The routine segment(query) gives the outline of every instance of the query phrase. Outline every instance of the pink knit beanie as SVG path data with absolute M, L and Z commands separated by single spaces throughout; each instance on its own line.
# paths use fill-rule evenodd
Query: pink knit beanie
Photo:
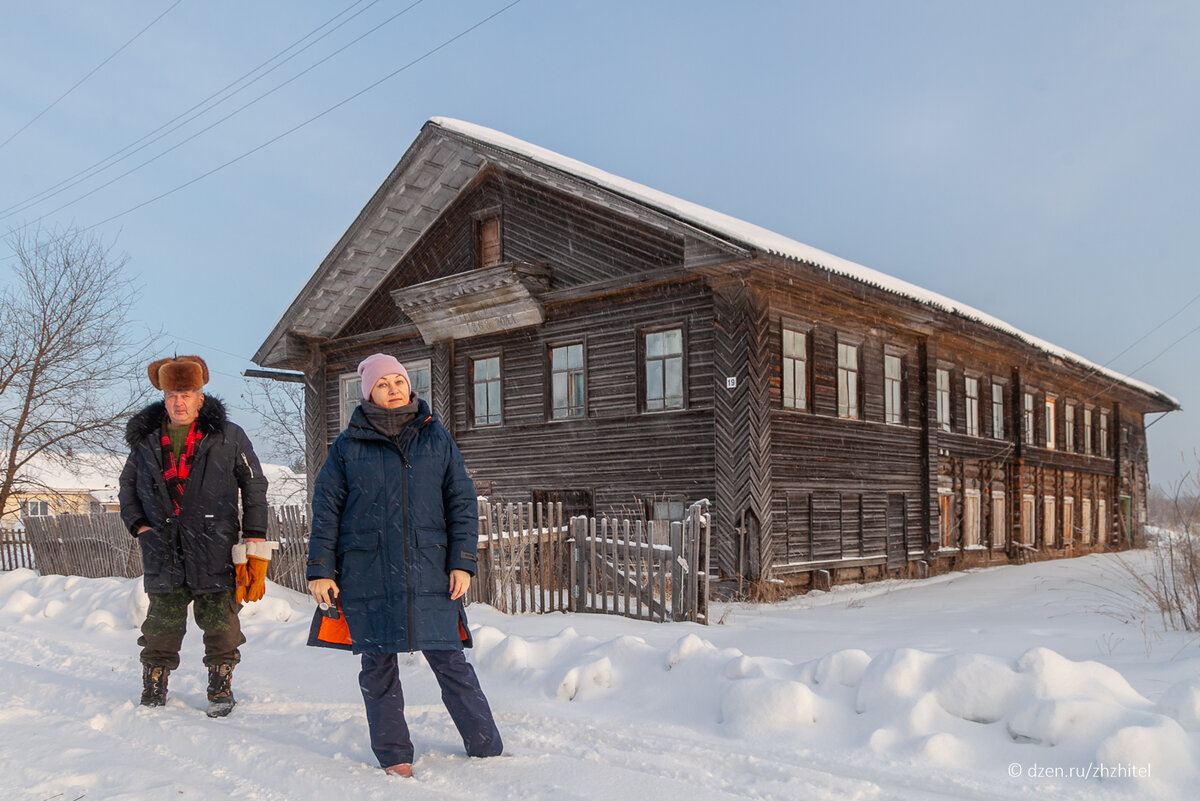
M 357 371 L 361 379 L 361 390 L 364 398 L 369 398 L 372 390 L 378 380 L 385 375 L 399 374 L 411 385 L 407 371 L 404 367 L 395 357 L 380 353 L 375 353 L 363 360 L 358 366 Z

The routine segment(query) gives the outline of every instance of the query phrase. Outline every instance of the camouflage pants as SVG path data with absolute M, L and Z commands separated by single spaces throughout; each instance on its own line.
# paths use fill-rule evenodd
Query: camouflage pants
M 203 661 L 205 665 L 236 664 L 241 660 L 238 647 L 246 641 L 240 630 L 239 609 L 233 591 L 194 595 L 188 588 L 184 587 L 165 594 L 152 594 L 146 619 L 141 628 L 142 636 L 137 640 L 142 649 L 140 660 L 143 664 L 173 670 L 179 667 L 179 652 L 186 629 L 187 610 L 189 603 L 193 604 L 194 619 L 203 632 L 205 655 Z

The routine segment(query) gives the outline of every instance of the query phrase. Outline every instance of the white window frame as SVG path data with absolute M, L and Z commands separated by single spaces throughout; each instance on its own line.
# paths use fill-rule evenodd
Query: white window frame
M 1046 395 L 1044 399 L 1045 427 L 1044 433 L 1046 438 L 1045 447 L 1050 450 L 1055 450 L 1057 446 L 1056 433 L 1057 435 L 1057 420 L 1056 416 L 1057 406 L 1057 397 L 1050 395 Z
M 903 425 L 903 358 L 897 355 L 884 353 L 884 377 L 885 423 L 893 425 Z
M 1109 450 L 1108 445 L 1108 413 L 1102 410 L 1099 414 L 1099 429 L 1098 436 L 1099 454 L 1101 458 L 1107 458 Z
M 838 417 L 845 419 L 860 419 L 858 396 L 858 381 L 860 370 L 860 348 L 857 344 L 846 342 L 838 342 L 837 347 Z
M 357 372 L 339 375 L 339 430 L 344 429 L 348 426 L 351 415 L 362 399 L 361 379 Z
M 993 380 L 991 385 L 992 403 L 992 434 L 995 439 L 1004 439 L 1006 435 L 1005 429 L 1004 408 L 1004 384 Z
M 782 363 L 781 367 L 782 375 L 781 389 L 783 407 L 804 411 L 808 409 L 807 377 L 808 361 L 808 332 L 784 325 L 782 331 Z
M 1084 453 L 1090 457 L 1094 451 L 1094 446 L 1092 426 L 1092 409 L 1085 406 L 1083 416 L 1084 442 Z
M 952 431 L 951 414 L 950 371 L 944 368 L 936 368 L 936 419 L 938 427 L 942 430 L 948 432 Z
M 966 409 L 966 433 L 971 436 L 980 436 L 980 414 L 979 393 L 980 381 L 978 377 L 966 376 L 964 380 L 964 385 Z

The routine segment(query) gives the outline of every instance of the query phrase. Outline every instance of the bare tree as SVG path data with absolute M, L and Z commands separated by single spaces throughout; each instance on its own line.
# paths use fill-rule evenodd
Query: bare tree
M 306 458 L 302 384 L 259 378 L 245 378 L 245 392 L 241 395 L 242 405 L 258 416 L 260 422 L 255 435 L 258 452 L 272 462 L 285 465 L 299 476 L 306 476 Z M 305 483 L 300 480 L 284 500 L 285 504 L 303 504 L 306 500 Z
M 128 418 L 145 404 L 149 393 L 140 377 L 149 353 L 150 337 L 133 336 L 130 316 L 138 292 L 122 272 L 128 257 L 116 254 L 98 238 L 76 229 L 60 231 L 16 230 L 6 238 L 17 259 L 11 285 L 0 288 L 0 513 L 14 491 L 30 488 L 22 470 L 37 456 L 69 466 L 73 453 L 122 452 L 120 434 Z

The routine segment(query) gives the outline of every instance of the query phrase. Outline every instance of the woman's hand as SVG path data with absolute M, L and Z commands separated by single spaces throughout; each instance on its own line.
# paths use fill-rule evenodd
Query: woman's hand
M 335 582 L 330 579 L 315 579 L 308 582 L 309 591 L 318 603 L 323 604 L 334 605 L 336 596 L 340 595 L 340 590 Z
M 471 581 L 471 575 L 465 571 L 456 569 L 450 571 L 450 577 L 449 588 L 451 600 L 457 600 L 466 594 L 469 589 Z

